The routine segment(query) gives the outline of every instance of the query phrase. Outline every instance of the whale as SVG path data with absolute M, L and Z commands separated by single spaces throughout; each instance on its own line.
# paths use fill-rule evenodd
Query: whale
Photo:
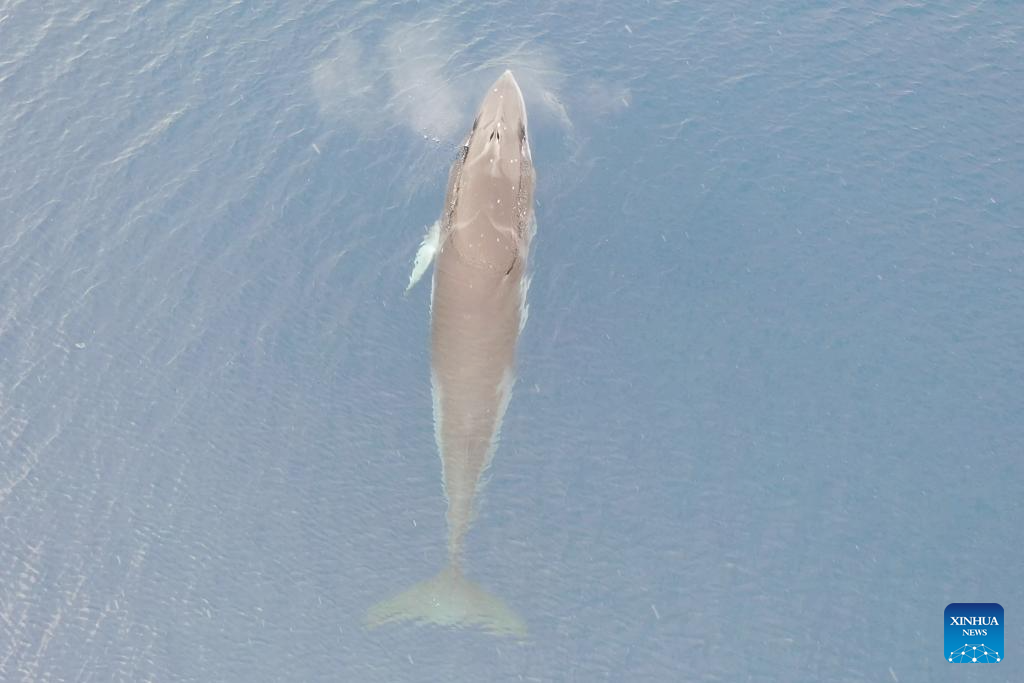
M 416 254 L 407 293 L 433 264 L 430 304 L 431 350 L 430 368 L 435 440 L 441 463 L 443 489 L 447 503 L 447 565 L 435 576 L 371 608 L 366 618 L 370 628 L 400 620 L 479 629 L 496 634 L 526 635 L 525 622 L 504 602 L 464 576 L 463 549 L 475 515 L 485 473 L 492 463 L 515 380 L 516 345 L 528 317 L 529 249 L 536 227 L 532 202 L 536 181 L 528 137 L 526 108 L 521 90 L 511 71 L 505 71 L 487 90 L 473 124 L 452 165 L 441 216 L 429 228 Z

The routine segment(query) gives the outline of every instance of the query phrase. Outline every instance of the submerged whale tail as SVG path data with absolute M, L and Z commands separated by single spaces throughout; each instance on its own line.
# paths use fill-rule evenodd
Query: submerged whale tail
M 500 599 L 464 577 L 458 569 L 449 566 L 433 577 L 418 583 L 402 593 L 376 604 L 368 611 L 366 622 L 370 629 L 392 622 L 407 621 L 457 627 L 477 627 L 496 635 L 524 637 L 528 631 L 522 619 Z

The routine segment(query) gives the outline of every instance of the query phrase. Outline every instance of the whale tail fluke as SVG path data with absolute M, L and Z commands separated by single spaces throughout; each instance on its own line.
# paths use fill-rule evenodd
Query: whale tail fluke
M 496 635 L 519 637 L 525 637 L 527 632 L 526 626 L 522 619 L 498 597 L 489 593 L 475 583 L 465 578 L 457 568 L 448 567 L 432 578 L 418 583 L 402 593 L 374 605 L 367 613 L 366 622 L 368 628 L 374 628 L 389 623 L 406 621 L 464 628 L 476 627 Z

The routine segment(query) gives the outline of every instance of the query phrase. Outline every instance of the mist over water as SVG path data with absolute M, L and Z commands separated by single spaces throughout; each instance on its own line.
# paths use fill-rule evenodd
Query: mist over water
M 1011 3 L 875 3 L 860 8 L 751 3 L 562 6 L 541 11 L 521 3 L 394 5 L 195 3 L 50 4 L 0 1 L 0 681 L 638 680 L 865 681 L 1021 680 L 1020 656 L 1008 626 L 1006 660 L 976 671 L 943 660 L 942 613 L 949 602 L 1000 602 L 1011 625 L 1024 608 L 1020 587 L 1024 357 L 1024 152 L 1020 130 L 1024 11 Z M 430 409 L 428 286 L 403 294 L 418 244 L 441 210 L 448 170 L 485 88 L 510 67 L 526 96 L 537 183 L 529 321 L 518 343 L 518 381 L 465 553 L 466 572 L 522 615 L 530 636 L 521 641 L 470 631 L 402 624 L 367 632 L 362 621 L 369 606 L 445 566 L 445 504 Z

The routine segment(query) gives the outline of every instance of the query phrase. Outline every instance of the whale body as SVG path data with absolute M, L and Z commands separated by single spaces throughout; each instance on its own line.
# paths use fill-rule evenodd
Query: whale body
M 447 501 L 448 564 L 439 574 L 372 608 L 367 618 L 370 626 L 405 620 L 456 626 L 477 626 L 495 633 L 525 635 L 525 624 L 504 602 L 465 578 L 461 567 L 464 542 L 472 523 L 483 475 L 492 462 L 513 386 L 516 344 L 527 318 L 528 264 L 529 246 L 535 230 L 533 203 L 535 176 L 527 133 L 527 116 L 522 93 L 511 71 L 505 71 L 487 91 L 470 131 L 451 169 L 442 217 L 430 227 L 417 254 L 407 290 L 413 287 L 433 261 L 431 301 L 431 376 L 435 438 L 442 465 L 442 482 Z

